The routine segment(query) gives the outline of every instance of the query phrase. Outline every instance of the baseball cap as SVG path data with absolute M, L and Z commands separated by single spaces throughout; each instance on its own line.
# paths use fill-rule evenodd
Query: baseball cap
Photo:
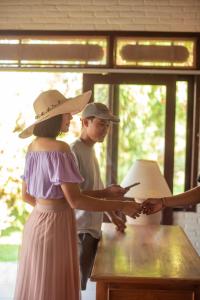
M 96 117 L 102 119 L 108 120 L 114 122 L 119 122 L 120 120 L 117 116 L 113 115 L 106 105 L 105 105 L 102 103 L 96 102 L 91 103 L 87 104 L 82 112 L 82 119 L 83 119 L 91 117 Z

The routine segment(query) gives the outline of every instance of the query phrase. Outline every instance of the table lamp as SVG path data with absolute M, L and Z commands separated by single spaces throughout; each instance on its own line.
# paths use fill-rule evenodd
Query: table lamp
M 145 199 L 150 198 L 155 198 L 171 196 L 171 192 L 163 175 L 162 174 L 156 161 L 148 160 L 137 160 L 130 169 L 125 177 L 121 183 L 121 186 L 124 187 L 128 186 L 135 182 L 140 182 L 140 184 L 132 188 L 127 192 L 125 196 L 130 197 L 134 197 L 137 202 L 142 203 Z M 150 215 L 141 214 L 139 218 L 134 219 L 127 216 L 127 223 L 130 224 L 146 225 L 147 224 L 160 224 L 162 217 L 162 213 L 161 211 L 154 214 Z

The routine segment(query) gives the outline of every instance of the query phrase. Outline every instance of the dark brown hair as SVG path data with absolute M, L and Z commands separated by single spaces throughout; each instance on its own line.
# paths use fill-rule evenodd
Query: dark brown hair
M 33 132 L 34 135 L 38 137 L 44 137 L 55 138 L 59 135 L 61 126 L 62 119 L 62 115 L 57 115 L 36 125 L 35 126 Z

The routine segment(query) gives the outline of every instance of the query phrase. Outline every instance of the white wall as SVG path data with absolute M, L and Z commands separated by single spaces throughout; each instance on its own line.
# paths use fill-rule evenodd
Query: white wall
M 16 0 L 0 0 L 0 29 L 17 29 L 48 30 L 121 30 L 144 31 L 179 31 L 183 32 L 190 31 L 200 31 L 200 0 L 81 0 Z
M 179 225 L 183 228 L 188 237 L 192 243 L 194 247 L 199 254 L 200 256 L 200 203 L 197 207 L 197 212 L 178 212 L 174 213 L 174 224 Z
M 161 31 L 200 32 L 200 0 L 98 0 L 70 0 L 13 0 L 0 0 L 0 29 L 27 30 L 119 30 L 142 31 Z M 197 251 L 200 253 L 200 206 L 197 213 L 185 213 L 178 212 L 174 214 L 174 223 L 182 226 L 188 235 Z

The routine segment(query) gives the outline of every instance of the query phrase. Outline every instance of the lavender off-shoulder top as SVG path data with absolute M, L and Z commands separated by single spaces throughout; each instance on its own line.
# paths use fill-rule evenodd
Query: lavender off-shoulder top
M 83 182 L 83 178 L 80 174 L 73 154 L 71 151 L 66 152 L 56 151 L 35 151 L 31 152 L 27 152 L 26 156 L 24 173 L 21 178 L 26 182 L 27 188 L 27 192 L 31 195 L 36 198 L 51 199 L 57 199 L 64 197 L 60 184 L 67 182 L 74 183 L 79 183 Z

